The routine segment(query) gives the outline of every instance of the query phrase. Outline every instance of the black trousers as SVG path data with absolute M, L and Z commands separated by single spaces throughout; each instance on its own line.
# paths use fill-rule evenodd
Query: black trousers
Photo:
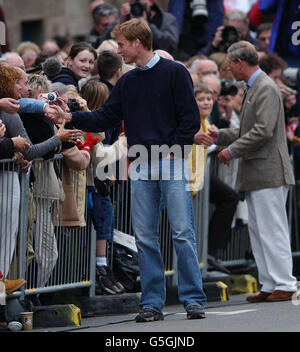
M 215 208 L 210 220 L 209 226 L 209 230 L 208 249 L 209 254 L 214 255 L 216 250 L 219 249 L 226 248 L 231 236 L 232 231 L 231 226 L 236 209 L 238 203 L 240 199 L 239 193 L 226 184 L 218 178 L 214 176 L 211 176 L 210 183 L 210 191 L 209 198 L 210 202 L 214 204 Z

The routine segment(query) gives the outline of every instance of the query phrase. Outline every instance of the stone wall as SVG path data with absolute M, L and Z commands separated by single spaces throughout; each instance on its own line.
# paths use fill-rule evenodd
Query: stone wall
M 89 5 L 92 0 L 0 0 L 3 6 L 7 24 L 7 30 L 11 47 L 14 51 L 22 40 L 22 36 L 26 32 L 26 28 L 32 31 L 36 42 L 40 45 L 46 40 L 51 38 L 56 35 L 65 36 L 71 39 L 81 39 L 88 38 L 88 34 L 92 26 L 92 20 L 89 11 Z M 165 9 L 167 8 L 168 0 L 157 0 L 158 5 Z M 125 0 L 107 0 L 118 8 Z

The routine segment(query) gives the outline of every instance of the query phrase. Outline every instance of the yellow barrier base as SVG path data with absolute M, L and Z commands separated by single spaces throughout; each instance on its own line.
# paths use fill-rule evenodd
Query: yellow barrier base
M 81 310 L 76 306 L 72 304 L 66 305 L 56 305 L 36 307 L 34 312 L 33 319 L 33 325 L 35 328 L 44 327 L 60 327 L 72 325 L 79 326 L 81 325 Z
M 207 301 L 210 302 L 216 302 L 216 301 L 220 302 L 224 302 L 229 300 L 228 295 L 228 287 L 224 282 L 220 281 L 216 282 L 210 282 L 204 283 L 203 288 L 205 293 L 207 297 Z
M 232 275 L 221 280 L 227 285 L 229 289 L 231 294 L 253 293 L 257 292 L 258 288 L 257 281 L 252 275 L 247 274 L 245 275 Z

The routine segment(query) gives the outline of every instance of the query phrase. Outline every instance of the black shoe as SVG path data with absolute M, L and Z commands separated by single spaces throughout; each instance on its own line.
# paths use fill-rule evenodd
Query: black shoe
M 208 264 L 214 268 L 216 270 L 230 275 L 231 274 L 230 270 L 229 270 L 223 265 L 222 261 L 218 259 L 213 256 L 208 254 L 207 260 Z
M 164 320 L 164 317 L 162 313 L 149 308 L 145 308 L 141 310 L 140 310 L 139 314 L 135 317 L 136 322 L 149 322 L 161 320 Z
M 96 266 L 96 281 L 98 281 L 99 285 L 103 291 L 105 293 L 110 294 L 114 294 L 112 295 L 119 293 L 109 278 L 107 274 L 107 272 L 104 266 Z M 97 284 L 96 287 L 97 289 Z
M 196 306 L 192 305 L 192 306 L 187 307 L 186 312 L 187 310 L 187 319 L 204 319 L 205 317 L 205 313 L 201 306 Z
M 123 293 L 125 292 L 125 288 L 124 287 L 121 283 L 117 281 L 113 273 L 113 272 L 109 266 L 105 266 L 104 268 L 106 272 L 106 274 L 109 279 L 112 283 L 117 293 Z

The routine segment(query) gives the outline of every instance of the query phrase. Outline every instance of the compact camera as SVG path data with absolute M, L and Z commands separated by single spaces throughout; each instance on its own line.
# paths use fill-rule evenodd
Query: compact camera
M 133 17 L 142 17 L 145 10 L 145 5 L 140 2 L 139 0 L 135 0 L 134 2 L 130 4 L 131 13 Z
M 236 86 L 229 81 L 224 79 L 222 80 L 221 81 L 221 87 L 220 96 L 231 95 L 231 96 L 235 96 L 237 94 L 238 90 Z
M 56 93 L 54 92 L 51 92 L 47 93 L 41 95 L 46 98 L 47 98 L 47 100 L 51 103 L 56 101 L 57 97 Z
M 70 110 L 70 112 L 80 111 L 78 110 L 80 110 L 80 106 L 76 99 L 72 99 L 70 98 L 69 97 L 68 102 L 67 104 Z

